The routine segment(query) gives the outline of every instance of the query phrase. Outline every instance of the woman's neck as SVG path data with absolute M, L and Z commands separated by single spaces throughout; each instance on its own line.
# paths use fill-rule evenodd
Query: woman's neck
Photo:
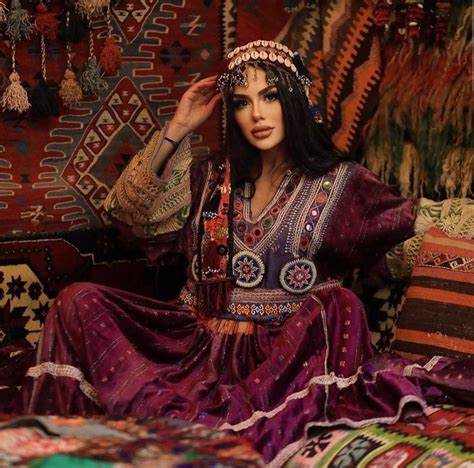
M 261 151 L 262 171 L 261 177 L 266 177 L 274 175 L 286 170 L 292 165 L 287 155 L 285 146 L 282 141 L 282 143 L 273 148 L 269 150 Z

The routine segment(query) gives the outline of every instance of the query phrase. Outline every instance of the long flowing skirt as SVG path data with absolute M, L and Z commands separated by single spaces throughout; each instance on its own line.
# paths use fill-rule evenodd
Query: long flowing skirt
M 23 410 L 29 413 L 52 414 L 87 414 L 104 413 L 118 415 L 175 417 L 237 432 L 249 438 L 268 463 L 278 467 L 303 445 L 307 431 L 312 425 L 327 426 L 344 423 L 355 427 L 377 422 L 394 423 L 406 409 L 423 410 L 427 396 L 442 397 L 447 389 L 462 402 L 473 403 L 474 374 L 472 360 L 456 361 L 445 358 L 433 358 L 423 363 L 409 363 L 393 354 L 374 355 L 362 305 L 352 292 L 335 284 L 329 284 L 307 299 L 298 312 L 281 324 L 263 324 L 215 319 L 201 319 L 185 307 L 155 300 L 91 283 L 76 283 L 63 290 L 56 299 L 48 315 L 35 363 L 27 371 L 22 390 Z

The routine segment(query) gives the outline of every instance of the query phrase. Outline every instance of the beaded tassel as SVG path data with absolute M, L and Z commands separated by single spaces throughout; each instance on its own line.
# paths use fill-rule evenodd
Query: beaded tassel
M 374 10 L 374 23 L 377 28 L 383 28 L 386 32 L 389 28 L 389 24 L 392 4 L 392 0 L 379 0 Z
M 114 37 L 110 36 L 105 39 L 105 43 L 104 47 L 101 52 L 99 62 L 100 67 L 104 70 L 105 74 L 112 74 L 116 72 L 121 66 L 122 62 L 121 50 L 115 43 Z
M 76 79 L 75 74 L 71 68 L 67 68 L 65 72 L 63 80 L 61 81 L 59 93 L 64 105 L 67 107 L 72 107 L 77 104 L 82 100 L 83 95 L 82 90 L 80 85 Z
M 66 3 L 65 13 L 61 16 L 59 28 L 59 34 L 62 39 L 67 42 L 73 43 L 77 43 L 81 41 L 85 35 L 87 30 L 83 17 L 77 13 L 75 5 L 72 0 L 68 0 Z
M 407 8 L 405 2 L 401 1 L 397 4 L 395 16 L 395 42 L 400 43 L 404 43 L 406 36 L 406 14 Z
M 102 72 L 100 68 L 97 63 L 97 59 L 94 57 L 90 57 L 86 63 L 84 70 L 80 78 L 81 87 L 84 93 L 92 95 L 97 94 L 101 91 L 108 88 L 108 84 L 102 77 Z
M 36 11 L 37 13 L 34 24 L 36 31 L 41 35 L 50 40 L 56 39 L 58 34 L 58 21 L 55 15 L 49 12 L 45 4 L 41 2 L 36 6 Z
M 444 45 L 446 39 L 448 28 L 450 11 L 451 7 L 451 1 L 444 0 L 446 1 L 437 1 L 435 5 L 435 18 L 436 16 L 435 25 L 435 40 L 437 45 L 442 46 Z
M 82 14 L 88 18 L 99 15 L 105 7 L 107 7 L 109 0 L 78 0 L 77 5 L 78 9 Z
M 79 80 L 84 93 L 93 95 L 98 94 L 103 90 L 108 88 L 108 84 L 102 77 L 103 73 L 97 63 L 97 59 L 94 52 L 94 45 L 92 28 L 90 24 L 89 31 L 89 57 Z
M 67 42 L 66 51 L 67 62 L 64 77 L 60 84 L 59 94 L 65 107 L 72 107 L 81 101 L 83 96 L 81 87 L 77 80 L 74 72 L 72 68 L 72 61 L 71 46 L 69 42 Z M 68 28 L 70 27 L 71 23 L 72 12 L 67 9 L 65 21 L 65 37 L 69 37 Z
M 424 18 L 424 5 L 422 1 L 418 0 L 409 0 L 407 3 L 407 36 L 408 40 L 412 41 L 416 41 L 420 38 L 420 34 L 421 28 Z
M 107 25 L 108 35 L 105 40 L 105 44 L 100 54 L 99 61 L 100 67 L 104 70 L 105 74 L 113 74 L 121 67 L 122 61 L 121 50 L 115 42 L 115 39 L 112 34 L 111 10 L 110 3 L 107 7 Z
M 30 105 L 27 92 L 21 83 L 20 77 L 16 70 L 16 44 L 14 40 L 12 40 L 12 72 L 9 77 L 10 84 L 6 87 L 1 99 L 2 110 L 15 111 L 22 113 L 29 109 Z
M 33 91 L 31 97 L 31 111 L 33 115 L 38 117 L 42 116 L 46 117 L 59 115 L 59 106 L 55 95 L 48 82 L 46 72 L 46 53 L 45 36 L 41 34 L 41 56 L 42 76 L 38 84 Z
M 30 105 L 27 93 L 25 89 L 21 84 L 19 74 L 14 70 L 9 77 L 10 83 L 7 87 L 2 97 L 1 101 L 3 110 L 16 111 L 22 113 L 29 109 Z
M 5 33 L 11 40 L 18 41 L 24 38 L 29 39 L 34 30 L 30 15 L 27 10 L 22 8 L 20 0 L 11 0 L 10 9 L 6 18 L 6 26 Z

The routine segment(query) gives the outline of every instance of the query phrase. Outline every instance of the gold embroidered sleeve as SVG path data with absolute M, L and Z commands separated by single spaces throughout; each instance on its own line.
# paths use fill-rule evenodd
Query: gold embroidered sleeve
M 387 262 L 393 276 L 396 278 L 408 277 L 412 272 L 425 232 L 431 227 L 436 227 L 452 237 L 470 238 L 474 238 L 474 200 L 466 198 L 453 198 L 438 202 L 433 201 L 425 198 L 421 198 L 418 204 L 414 229 L 415 235 L 404 242 L 398 245 L 388 252 L 387 257 Z
M 152 237 L 156 235 L 176 231 L 182 228 L 186 222 L 191 207 L 190 165 L 192 160 L 189 136 L 185 137 L 171 158 L 166 164 L 162 176 L 158 177 L 152 168 L 152 159 L 162 143 L 164 132 L 156 132 L 146 147 L 136 154 L 120 176 L 104 202 L 104 208 L 110 215 L 132 227 L 134 234 L 140 237 Z

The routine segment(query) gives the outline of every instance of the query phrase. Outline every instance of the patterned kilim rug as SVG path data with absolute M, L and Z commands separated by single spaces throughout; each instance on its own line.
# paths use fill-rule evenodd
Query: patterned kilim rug
M 474 409 L 448 406 L 429 408 L 428 416 L 419 417 L 409 423 L 400 422 L 390 426 L 374 425 L 364 428 L 352 430 L 342 427 L 331 430 L 319 430 L 287 465 L 287 468 L 338 467 L 367 467 L 378 468 L 411 467 L 415 468 L 442 467 L 472 468 L 474 464 Z
M 65 467 L 99 468 L 123 466 L 158 467 L 252 467 L 263 466 L 261 458 L 246 439 L 200 425 L 177 420 L 150 418 L 142 420 L 103 418 L 63 418 L 54 416 L 42 417 L 29 417 L 13 419 L 0 416 L 0 466 Z
M 242 467 L 263 466 L 260 457 L 244 439 L 200 425 L 175 420 L 152 418 L 142 420 L 98 417 L 92 418 L 62 418 L 54 416 L 17 418 L 0 415 L 0 466 L 76 466 L 79 461 L 91 464 L 79 466 L 110 466 L 116 462 L 128 463 L 134 466 L 159 466 Z M 419 417 L 408 423 L 398 423 L 391 426 L 373 425 L 366 428 L 353 430 L 341 427 L 333 429 L 320 429 L 294 457 L 286 464 L 286 468 L 341 467 L 444 467 L 471 468 L 474 464 L 474 409 L 446 406 L 429 408 L 428 416 Z M 104 463 L 100 465 L 94 465 L 92 461 Z
M 146 265 L 145 260 L 136 260 L 140 253 L 135 246 L 122 240 L 114 229 L 67 232 L 37 239 L 0 241 L 0 346 L 9 344 L 23 347 L 36 344 L 48 310 L 52 300 L 63 287 L 73 282 L 87 280 L 152 296 L 155 292 L 155 271 Z
M 106 78 L 108 89 L 102 91 L 99 96 L 88 96 L 74 109 L 61 108 L 61 117 L 35 118 L 28 112 L 21 116 L 14 112 L 0 112 L 0 210 L 2 221 L 0 237 L 23 236 L 31 232 L 57 232 L 83 228 L 103 226 L 105 221 L 101 209 L 102 203 L 110 188 L 131 156 L 148 141 L 154 130 L 162 127 L 173 114 L 180 95 L 189 84 L 214 72 L 223 53 L 224 23 L 231 21 L 224 13 L 225 2 L 217 0 L 198 1 L 172 0 L 165 2 L 149 0 L 122 1 L 112 14 L 113 32 L 123 50 L 123 66 L 118 74 Z M 20 40 L 16 46 L 17 68 L 26 87 L 35 87 L 41 67 L 39 39 L 37 35 L 28 40 Z M 60 83 L 66 66 L 66 43 L 60 39 L 46 42 L 47 78 Z M 194 136 L 194 148 L 197 153 L 220 147 L 219 116 L 215 116 Z M 104 17 L 100 16 L 93 21 L 94 48 L 97 56 L 103 46 L 107 25 Z M 88 55 L 88 38 L 72 45 L 73 65 L 81 69 Z M 0 69 L 8 77 L 11 53 L 8 41 L 0 40 Z M 53 0 L 50 9 L 58 13 L 64 8 L 64 0 Z M 34 8 L 25 1 L 23 5 L 33 12 Z

